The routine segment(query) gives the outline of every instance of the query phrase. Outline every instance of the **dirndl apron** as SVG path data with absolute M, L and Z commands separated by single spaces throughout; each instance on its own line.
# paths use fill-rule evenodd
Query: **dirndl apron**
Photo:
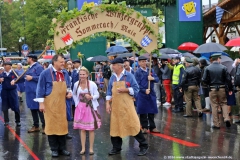
M 124 77 L 124 81 L 115 81 L 113 82 L 112 95 L 112 105 L 111 103 L 112 109 L 111 113 L 110 130 L 110 135 L 113 137 L 120 137 L 122 138 L 128 136 L 135 136 L 139 133 L 140 129 L 140 122 L 135 109 L 134 102 L 134 98 L 127 93 L 118 93 L 117 88 L 126 88 L 125 79 Z
M 89 81 L 87 82 L 88 90 L 84 91 L 83 92 L 79 94 L 79 100 L 80 100 L 75 110 L 73 128 L 75 129 L 90 130 L 94 130 L 100 128 L 101 124 L 101 118 L 97 111 L 95 111 L 92 105 L 92 101 L 91 100 L 87 100 L 85 97 L 86 94 L 90 94 L 91 95 L 89 91 Z M 77 89 L 78 91 L 78 88 Z
M 51 68 L 50 70 L 51 74 L 53 83 L 52 90 L 51 94 L 45 97 L 44 101 L 45 109 L 44 115 L 45 123 L 45 131 L 46 135 L 66 135 L 68 132 L 68 126 L 66 114 L 66 97 L 67 89 L 66 82 L 64 81 L 54 81 L 54 77 L 53 76 Z

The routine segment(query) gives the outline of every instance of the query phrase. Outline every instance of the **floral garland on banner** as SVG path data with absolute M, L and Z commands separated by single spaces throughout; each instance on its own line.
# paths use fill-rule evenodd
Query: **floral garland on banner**
M 115 4 L 102 4 L 97 7 L 89 7 L 85 1 L 84 4 L 81 10 L 79 10 L 76 8 L 67 12 L 67 9 L 63 9 L 59 14 L 56 20 L 51 26 L 50 30 L 48 32 L 49 35 L 53 37 L 56 33 L 57 36 L 59 33 L 54 31 L 56 27 L 59 22 L 61 22 L 62 27 L 68 21 L 77 17 L 81 15 L 90 14 L 94 14 L 100 10 L 101 12 L 108 11 L 115 12 L 119 12 L 130 16 L 131 15 L 135 12 L 137 12 L 133 9 L 126 9 L 127 7 L 126 2 L 122 2 Z M 110 39 L 115 37 L 118 39 L 122 39 L 129 42 L 134 52 L 137 52 L 139 47 L 134 41 L 129 38 L 125 37 L 125 36 L 118 33 L 106 31 L 98 33 L 97 33 L 82 39 L 78 41 L 74 41 L 71 46 L 67 46 L 57 51 L 59 53 L 65 53 L 65 51 L 71 49 L 69 48 L 74 48 L 78 45 L 81 45 L 86 42 L 89 42 L 91 38 L 94 38 L 103 36 Z M 158 43 L 158 48 L 156 48 L 152 53 L 159 53 L 158 49 L 162 47 L 162 42 L 163 34 L 161 33 L 154 33 L 153 27 L 152 29 L 150 25 L 148 25 L 146 20 L 144 18 L 142 22 L 142 23 L 146 25 L 146 27 L 153 35 L 157 37 Z M 161 27 L 163 26 L 163 18 L 162 11 L 159 10 L 158 13 L 159 23 L 158 21 L 158 26 Z M 142 16 L 144 16 L 142 14 L 138 12 L 136 18 L 138 19 Z M 141 54 L 147 52 L 143 49 L 142 49 L 138 52 Z M 53 47 L 55 45 L 54 44 L 53 40 L 48 40 L 49 43 L 50 41 Z

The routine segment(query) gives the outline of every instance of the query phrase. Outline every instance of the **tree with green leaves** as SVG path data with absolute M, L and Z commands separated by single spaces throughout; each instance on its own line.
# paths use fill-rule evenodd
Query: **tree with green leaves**
M 26 4 L 26 5 L 23 6 L 25 21 L 25 28 L 22 33 L 27 36 L 26 37 L 27 42 L 32 50 L 43 49 L 44 49 L 45 45 L 46 42 L 49 37 L 48 35 L 48 31 L 52 22 L 52 19 L 57 16 L 57 15 L 59 11 L 67 6 L 67 4 L 66 0 L 28 0 Z
M 67 7 L 67 0 L 27 0 L 26 3 L 22 3 L 22 1 L 15 1 L 11 3 L 3 3 L 1 11 L 2 19 L 3 44 L 4 48 L 8 48 L 8 52 L 17 51 L 20 45 L 19 40 L 20 37 L 25 37 L 26 44 L 28 44 L 31 51 L 40 50 L 44 50 L 46 43 L 49 38 L 48 31 L 52 22 L 52 19 L 57 16 L 62 9 Z
M 18 43 L 19 39 L 21 35 L 20 31 L 21 29 L 22 24 L 21 21 L 21 16 L 19 16 L 20 10 L 20 2 L 15 2 L 11 4 L 7 3 L 3 3 L 1 6 L 0 14 L 2 22 L 2 33 L 3 47 L 9 49 L 7 50 L 11 52 L 15 51 L 18 51 L 19 46 Z

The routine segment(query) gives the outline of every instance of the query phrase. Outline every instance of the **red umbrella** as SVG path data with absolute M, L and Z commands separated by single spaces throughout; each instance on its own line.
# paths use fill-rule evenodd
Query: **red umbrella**
M 194 51 L 199 45 L 192 42 L 186 42 L 182 44 L 178 47 L 178 50 L 190 51 Z
M 236 38 L 236 39 L 229 40 L 225 45 L 226 46 L 240 46 L 240 38 Z
M 43 59 L 52 59 L 54 57 L 51 55 L 43 55 L 43 57 L 42 55 Z

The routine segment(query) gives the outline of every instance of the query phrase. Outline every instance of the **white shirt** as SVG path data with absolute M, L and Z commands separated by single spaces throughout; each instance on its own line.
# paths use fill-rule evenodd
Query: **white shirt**
M 30 68 L 36 63 L 38 62 L 34 62 L 31 66 L 28 67 Z
M 40 102 L 38 103 L 43 102 L 44 102 L 44 98 L 35 98 L 34 101 L 36 102 Z M 71 88 L 67 88 L 67 92 L 73 93 L 72 92 Z M 56 74 L 57 74 L 56 70 L 57 71 L 52 65 L 52 68 L 55 73 Z M 61 78 L 59 76 L 60 80 L 61 82 Z M 62 73 L 62 70 L 61 71 Z
M 114 73 L 112 74 L 116 77 L 116 81 L 120 81 L 120 80 L 124 74 L 125 72 L 125 68 L 120 74 L 119 78 L 116 73 Z M 132 87 L 127 88 L 129 89 L 129 94 L 133 96 L 134 95 L 134 91 Z M 112 97 L 113 96 L 106 96 L 106 100 L 110 100 Z
M 81 68 L 81 65 L 77 70 L 75 67 L 75 69 L 77 72 L 78 74 Z
M 142 67 L 140 67 L 143 71 L 147 72 L 147 67 L 145 71 Z
M 53 67 L 52 63 L 51 65 L 50 63 L 48 67 L 49 68 Z
M 10 74 L 12 70 L 8 71 L 10 72 L 4 71 L 4 74 L 5 72 L 8 77 L 9 75 Z
M 97 108 L 99 105 L 98 101 L 96 100 L 99 98 L 99 94 L 97 85 L 92 81 L 89 81 L 89 87 L 90 93 L 93 98 L 91 101 L 92 101 L 93 106 L 94 110 L 97 110 Z M 73 99 L 75 103 L 76 108 L 79 102 L 79 95 L 81 92 L 84 93 L 88 92 L 87 88 L 84 90 L 83 91 L 79 85 L 78 90 L 77 88 L 79 81 L 78 81 L 74 84 L 73 91 Z M 77 89 L 77 94 L 76 92 Z
M 56 75 L 57 77 L 57 71 L 52 65 L 52 68 Z M 62 80 L 60 76 L 59 77 L 59 81 L 63 81 L 65 79 Z M 59 71 L 62 72 L 62 71 L 63 70 Z

